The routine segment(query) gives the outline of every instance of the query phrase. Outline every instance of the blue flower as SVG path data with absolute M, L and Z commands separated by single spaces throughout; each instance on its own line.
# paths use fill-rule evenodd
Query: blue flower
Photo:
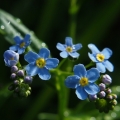
M 19 59 L 19 54 L 11 50 L 7 50 L 5 51 L 3 57 L 4 55 L 4 61 L 6 66 L 10 67 L 16 65 L 18 63 Z
M 104 48 L 101 53 L 94 44 L 90 44 L 87 46 L 91 49 L 92 53 L 93 54 L 88 53 L 88 55 L 92 61 L 96 63 L 96 66 L 101 73 L 105 73 L 106 71 L 105 67 L 106 69 L 107 67 L 108 71 L 113 72 L 114 68 L 114 65 L 113 67 L 112 62 L 111 64 L 108 60 L 111 56 L 112 55 L 112 51 L 108 48 Z
M 46 48 L 41 48 L 38 54 L 34 52 L 30 51 L 24 56 L 25 60 L 29 63 L 25 68 L 25 69 L 27 73 L 27 75 L 31 76 L 35 76 L 37 73 L 41 79 L 44 80 L 48 80 L 52 77 L 51 76 L 49 72 L 49 70 L 58 66 L 59 60 L 55 58 L 48 58 L 50 54 L 50 51 Z
M 83 45 L 79 44 L 73 45 L 72 40 L 72 38 L 70 37 L 66 37 L 65 40 L 65 44 L 57 43 L 57 46 L 56 46 L 58 50 L 62 51 L 60 54 L 61 57 L 63 58 L 67 58 L 69 56 L 73 58 L 78 58 L 79 57 L 79 53 L 75 52 L 83 47 L 81 46 Z
M 74 75 L 70 76 L 69 75 L 65 81 L 65 85 L 69 88 L 75 88 L 76 90 L 76 92 L 75 92 L 78 98 L 82 100 L 85 100 L 88 96 L 89 95 L 94 95 L 98 93 L 100 91 L 98 85 L 97 86 L 94 82 L 99 78 L 100 74 L 98 70 L 96 69 L 98 68 L 92 68 L 89 70 L 87 72 L 84 66 L 85 65 L 80 64 L 76 65 L 75 65 L 73 69 L 74 73 Z
M 25 52 L 25 48 L 29 46 L 31 42 L 30 39 L 30 35 L 28 34 L 27 33 L 24 39 L 22 39 L 18 36 L 14 37 L 14 42 L 15 40 L 16 45 L 11 46 L 9 49 L 15 51 L 16 51 L 20 54 L 24 53 Z

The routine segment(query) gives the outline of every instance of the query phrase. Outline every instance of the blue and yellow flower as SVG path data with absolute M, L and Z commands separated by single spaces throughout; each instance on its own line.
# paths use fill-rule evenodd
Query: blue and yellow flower
M 27 33 L 24 39 L 22 39 L 18 36 L 14 37 L 14 42 L 15 40 L 16 45 L 11 46 L 9 49 L 15 51 L 16 51 L 20 54 L 24 53 L 26 48 L 30 45 L 31 41 L 30 40 L 30 35 L 28 34 Z
M 35 76 L 37 73 L 39 77 L 43 80 L 48 80 L 52 77 L 51 76 L 49 72 L 49 70 L 58 66 L 59 60 L 56 58 L 48 58 L 50 54 L 50 51 L 46 48 L 41 48 L 38 54 L 34 52 L 30 51 L 24 56 L 25 60 L 29 63 L 25 68 L 25 69 L 27 73 L 27 75 L 31 76 Z
M 114 68 L 114 67 L 111 62 L 108 61 L 108 60 L 111 56 L 112 55 L 112 51 L 108 48 L 105 48 L 100 52 L 94 44 L 89 44 L 88 46 L 92 52 L 92 54 L 88 53 L 88 55 L 92 61 L 96 63 L 96 66 L 101 73 L 105 73 L 106 71 L 105 67 L 106 68 L 108 69 L 108 71 L 113 72 Z
M 88 96 L 89 95 L 93 95 L 97 94 L 100 90 L 97 84 L 95 84 L 95 81 L 99 78 L 100 74 L 97 68 L 92 68 L 87 71 L 86 70 L 84 66 L 85 65 L 79 64 L 77 65 L 75 65 L 73 69 L 74 73 L 74 75 L 70 76 L 69 75 L 65 81 L 65 85 L 69 88 L 73 88 L 76 89 L 76 92 L 75 92 L 78 98 L 82 100 L 85 100 Z
M 57 45 L 56 46 L 58 50 L 62 51 L 60 54 L 61 57 L 63 58 L 67 58 L 69 56 L 73 58 L 78 58 L 79 57 L 79 53 L 75 52 L 78 50 L 82 48 L 82 44 L 78 44 L 74 45 L 73 46 L 72 39 L 71 37 L 66 37 L 65 40 L 65 44 L 57 43 Z
M 4 55 L 4 61 L 6 66 L 10 67 L 16 65 L 18 63 L 19 59 L 19 54 L 11 50 L 7 50 L 5 51 L 3 57 Z

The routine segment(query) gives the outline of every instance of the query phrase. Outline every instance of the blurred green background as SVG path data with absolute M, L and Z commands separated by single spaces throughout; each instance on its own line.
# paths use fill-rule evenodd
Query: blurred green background
M 75 90 L 69 90 L 68 103 L 67 102 L 68 109 L 65 113 L 66 119 L 64 120 L 120 120 L 120 108 L 119 104 L 120 84 L 119 78 L 120 70 L 120 39 L 120 0 L 2 0 L 0 3 L 0 9 L 5 11 L 15 17 L 16 21 L 20 21 L 21 20 L 20 24 L 24 24 L 30 31 L 29 32 L 30 34 L 34 34 L 39 40 L 46 44 L 51 51 L 51 56 L 57 58 L 61 61 L 62 60 L 59 55 L 59 52 L 56 48 L 57 42 L 64 43 L 66 35 L 72 37 L 75 44 L 80 43 L 84 46 L 79 52 L 81 57 L 74 63 L 71 65 L 79 63 L 88 64 L 90 60 L 88 57 L 88 51 L 90 51 L 87 46 L 90 43 L 94 43 L 101 50 L 106 47 L 108 47 L 113 50 L 113 54 L 110 60 L 114 65 L 115 69 L 113 73 L 106 72 L 112 77 L 113 81 L 112 87 L 114 92 L 118 94 L 118 104 L 115 109 L 107 114 L 103 113 L 99 113 L 95 108 L 94 104 L 90 103 L 86 101 L 80 101 L 74 93 Z M 32 89 L 32 93 L 29 97 L 22 99 L 13 96 L 13 94 L 6 88 L 13 82 L 9 79 L 10 73 L 10 69 L 4 65 L 3 55 L 4 51 L 8 49 L 11 44 L 13 43 L 12 35 L 8 32 L 7 37 L 4 33 L 4 31 L 9 31 L 10 25 L 14 25 L 8 18 L 8 25 L 2 30 L 2 15 L 0 12 L 0 37 L 1 41 L 0 48 L 0 54 L 1 58 L 0 63 L 1 68 L 0 83 L 0 120 L 57 120 L 56 118 L 58 110 L 58 94 L 53 82 L 55 80 L 46 81 L 42 81 L 36 76 L 32 84 L 31 85 Z M 34 46 L 38 43 L 34 43 L 33 50 L 38 52 L 39 44 L 37 48 Z M 24 36 L 27 31 L 22 33 L 19 29 L 19 33 L 20 33 Z M 69 67 L 65 66 L 68 71 L 70 66 L 70 64 Z M 16 30 L 20 28 L 15 27 Z M 66 117 L 70 115 L 70 118 Z M 23 56 L 21 56 L 22 61 Z

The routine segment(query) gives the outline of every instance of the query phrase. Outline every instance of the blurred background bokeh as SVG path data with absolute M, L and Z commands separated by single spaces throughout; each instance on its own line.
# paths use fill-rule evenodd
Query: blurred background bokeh
M 74 63 L 79 63 L 88 64 L 90 60 L 88 56 L 88 51 L 90 51 L 87 46 L 89 43 L 93 43 L 101 50 L 106 47 L 110 48 L 114 52 L 110 60 L 113 64 L 115 68 L 113 73 L 107 72 L 112 78 L 114 82 L 110 85 L 118 95 L 118 104 L 114 111 L 110 112 L 107 114 L 103 113 L 99 113 L 93 104 L 86 101 L 80 101 L 74 93 L 74 90 L 70 90 L 69 100 L 68 107 L 68 111 L 75 110 L 73 113 L 73 116 L 78 116 L 77 118 L 65 119 L 68 120 L 114 120 L 120 120 L 120 108 L 119 104 L 120 84 L 120 77 L 119 79 L 120 71 L 120 0 L 0 0 L 0 9 L 5 11 L 10 14 L 16 18 L 16 20 L 20 20 L 36 37 L 42 41 L 47 45 L 51 52 L 51 56 L 57 58 L 61 61 L 62 60 L 59 55 L 59 52 L 56 48 L 56 44 L 59 42 L 64 44 L 66 35 L 72 37 L 75 44 L 80 43 L 84 46 L 79 52 L 81 57 Z M 4 51 L 8 49 L 11 44 L 5 37 L 3 34 L 0 34 L 0 57 L 1 55 L 0 64 L 1 69 L 0 80 L 0 120 L 56 120 L 55 116 L 56 116 L 58 109 L 58 100 L 57 93 L 54 86 L 52 82 L 48 81 L 42 81 L 36 76 L 32 84 L 31 85 L 32 89 L 32 93 L 29 97 L 22 99 L 13 96 L 13 94 L 7 89 L 9 85 L 12 81 L 9 79 L 10 73 L 10 69 L 4 65 L 3 55 Z M 38 48 L 34 50 L 38 53 Z M 0 21 L 2 17 L 0 14 Z M 9 22 L 8 27 L 11 21 L 7 21 Z M 67 111 L 65 114 L 68 115 Z M 6 28 L 4 30 L 0 27 L 4 31 Z M 13 41 L 13 39 L 10 40 Z

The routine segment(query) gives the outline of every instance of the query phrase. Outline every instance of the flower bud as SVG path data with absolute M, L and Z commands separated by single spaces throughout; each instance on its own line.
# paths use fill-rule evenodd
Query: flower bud
M 97 95 L 96 94 L 94 95 L 89 95 L 89 100 L 91 101 L 95 101 L 97 99 Z
M 18 76 L 20 77 L 24 77 L 24 71 L 23 70 L 19 70 L 17 73 Z
M 16 87 L 15 90 L 15 92 L 20 92 L 20 88 L 18 87 Z
M 14 82 L 15 85 L 18 85 L 19 83 L 18 79 L 17 81 L 16 79 Z
M 12 73 L 10 77 L 10 78 L 14 80 L 16 78 L 16 74 L 14 73 Z
M 107 85 L 111 84 L 112 80 L 110 76 L 106 74 L 102 76 L 102 82 L 106 84 Z
M 104 98 L 106 95 L 107 94 L 103 91 L 102 91 L 99 93 L 100 97 L 100 98 Z
M 107 98 L 110 100 L 114 99 L 113 98 L 113 96 L 109 94 L 108 96 L 107 94 Z
M 24 82 L 28 84 L 32 83 L 32 77 L 30 76 L 26 76 L 25 75 Z
M 18 71 L 18 67 L 16 66 L 12 66 L 11 68 L 11 72 L 14 73 Z
M 106 93 L 110 94 L 112 91 L 110 88 L 107 88 L 106 91 Z
M 106 86 L 104 83 L 100 83 L 99 86 L 100 90 L 103 91 L 105 90 Z
M 4 53 L 4 59 L 5 65 L 9 67 L 13 66 L 17 64 L 19 60 L 19 54 L 11 50 L 6 50 Z
M 117 95 L 116 94 L 112 94 L 113 98 L 116 99 L 117 99 Z
M 113 105 L 117 105 L 117 101 L 114 99 L 112 102 Z

